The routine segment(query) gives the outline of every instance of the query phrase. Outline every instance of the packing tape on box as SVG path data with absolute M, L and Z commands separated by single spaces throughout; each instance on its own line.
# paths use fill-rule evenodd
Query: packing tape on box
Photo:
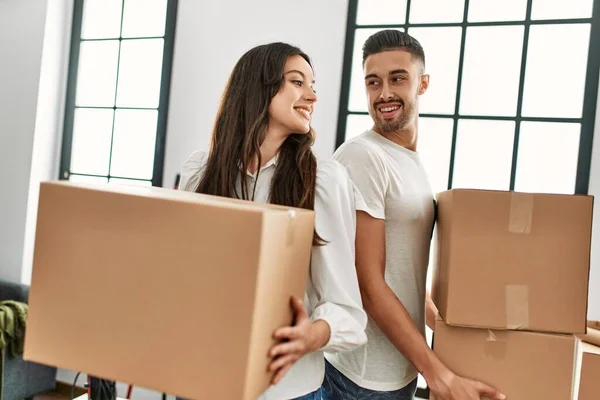
M 496 335 L 492 330 L 488 330 L 488 336 L 484 344 L 484 357 L 489 359 L 498 360 L 502 360 L 505 358 L 507 350 L 507 344 L 505 340 L 498 339 Z
M 525 329 L 529 327 L 529 287 L 526 285 L 505 285 L 506 326 L 508 329 L 515 330 Z
M 534 194 L 513 192 L 511 196 L 511 203 L 509 221 L 509 232 L 520 234 L 528 234 L 531 232 L 532 214 L 534 199 Z
M 296 211 L 294 210 L 290 210 L 289 209 L 288 214 L 290 221 L 288 226 L 287 239 L 287 246 L 291 246 L 294 244 L 295 236 L 295 231 Z

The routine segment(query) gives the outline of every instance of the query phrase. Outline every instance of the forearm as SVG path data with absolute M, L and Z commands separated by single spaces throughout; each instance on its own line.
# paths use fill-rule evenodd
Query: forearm
M 428 345 L 425 338 L 416 326 L 410 314 L 385 282 L 382 282 L 363 291 L 363 304 L 367 312 L 390 341 L 418 370 L 428 382 L 433 379 L 445 368 Z

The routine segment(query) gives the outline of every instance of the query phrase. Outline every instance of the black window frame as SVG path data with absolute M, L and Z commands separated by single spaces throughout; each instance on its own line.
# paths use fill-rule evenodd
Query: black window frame
M 405 24 L 359 25 L 356 22 L 359 0 L 349 0 L 341 88 L 335 149 L 345 142 L 347 116 L 352 115 L 368 115 L 367 112 L 349 111 L 350 89 L 355 33 L 356 29 L 382 29 L 386 28 L 407 30 L 414 27 L 462 27 L 462 33 L 457 81 L 457 89 L 454 114 L 419 114 L 423 118 L 449 118 L 454 120 L 448 182 L 448 189 L 452 188 L 452 183 L 458 125 L 458 119 L 494 120 L 515 121 L 515 129 L 511 174 L 509 190 L 514 190 L 517 165 L 520 122 L 524 121 L 545 122 L 568 122 L 581 123 L 581 129 L 576 180 L 574 194 L 588 194 L 590 172 L 600 69 L 600 0 L 594 0 L 592 18 L 531 20 L 532 0 L 527 0 L 526 18 L 522 21 L 467 22 L 469 6 L 469 0 L 465 0 L 463 22 L 447 23 L 409 23 L 411 0 L 407 0 Z M 525 117 L 521 116 L 525 76 L 525 72 L 530 26 L 536 25 L 572 24 L 575 23 L 591 23 L 582 118 L 563 118 Z M 476 115 L 463 115 L 459 113 L 464 58 L 467 27 L 482 26 L 507 26 L 510 25 L 525 26 L 518 95 L 517 112 L 515 117 Z
M 120 33 L 119 38 L 101 39 L 81 39 L 84 5 L 85 0 L 74 0 L 67 84 L 66 101 L 63 130 L 59 175 L 59 180 L 68 180 L 72 174 L 70 169 L 72 152 L 74 116 L 76 108 L 84 108 L 91 109 L 95 108 L 116 110 L 121 109 L 143 110 L 147 108 L 129 107 L 119 107 L 115 105 L 111 107 L 78 107 L 75 102 L 76 96 L 80 49 L 82 41 L 107 40 L 119 40 L 119 48 L 123 41 L 142 39 L 152 39 L 152 37 L 130 38 L 122 38 Z M 163 173 L 164 167 L 168 112 L 173 58 L 178 4 L 178 0 L 167 0 L 166 20 L 164 36 L 156 37 L 164 40 L 160 89 L 157 123 L 157 129 L 154 155 L 153 172 L 151 182 L 152 186 L 163 187 Z M 125 179 L 133 181 L 148 181 L 143 179 L 110 175 L 110 166 L 111 160 L 109 160 L 109 169 L 106 175 L 98 175 L 73 172 L 79 176 L 86 176 L 91 177 Z M 111 135 L 111 147 L 109 155 L 112 159 L 112 144 L 114 137 L 114 119 Z M 121 25 L 122 31 L 125 0 L 122 0 Z M 117 73 L 116 84 L 118 85 L 118 74 L 119 68 L 117 64 Z M 121 55 L 119 50 L 118 63 L 120 62 Z

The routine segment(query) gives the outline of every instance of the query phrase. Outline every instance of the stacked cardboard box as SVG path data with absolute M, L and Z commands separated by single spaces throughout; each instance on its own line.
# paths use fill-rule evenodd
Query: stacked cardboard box
M 591 196 L 522 193 L 501 191 L 455 189 L 438 194 L 437 256 L 433 287 L 433 297 L 442 318 L 437 321 L 434 339 L 434 350 L 445 364 L 460 375 L 483 381 L 498 388 L 512 400 L 551 399 L 562 400 L 576 398 L 574 378 L 581 348 L 577 334 L 586 334 L 586 325 L 593 200 Z
M 314 225 L 314 211 L 261 204 L 163 189 L 106 185 L 102 186 L 58 182 L 41 184 L 25 355 L 25 359 L 194 399 L 256 399 L 269 385 L 272 374 L 267 371 L 269 348 L 276 343 L 271 334 L 276 328 L 290 324 L 293 319 L 289 296 L 304 297 L 307 282 Z
M 578 357 L 577 361 L 575 378 L 576 380 L 574 392 L 578 394 L 577 400 L 595 400 L 600 399 L 600 321 L 589 321 L 588 324 L 587 334 L 578 336 L 583 343 L 582 343 L 578 352 Z

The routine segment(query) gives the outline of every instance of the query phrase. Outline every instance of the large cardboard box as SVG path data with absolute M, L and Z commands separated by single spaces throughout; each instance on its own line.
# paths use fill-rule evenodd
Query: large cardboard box
M 534 399 L 555 400 L 568 400 L 572 398 L 574 389 L 574 367 L 577 345 L 577 339 L 572 335 L 553 334 L 518 331 L 457 327 L 450 326 L 438 319 L 435 327 L 434 350 L 444 364 L 460 376 L 478 380 L 497 388 L 511 400 L 530 400 Z
M 438 212 L 436 270 L 433 281 L 433 299 L 445 321 L 450 325 L 562 333 L 585 333 L 586 325 L 593 200 L 592 196 L 574 195 L 536 194 L 501 191 L 454 189 L 438 194 Z
M 576 382 L 574 391 L 576 395 L 572 398 L 575 400 L 596 400 L 600 399 L 600 347 L 589 344 L 585 342 L 581 342 L 578 351 L 578 358 L 576 362 L 576 371 L 575 376 Z
M 266 205 L 163 189 L 58 183 L 41 184 L 28 324 L 24 355 L 25 359 L 194 399 L 254 399 L 267 388 L 272 375 L 267 372 L 268 351 L 273 344 L 272 331 L 293 321 L 289 296 L 305 297 L 314 225 L 314 211 Z

